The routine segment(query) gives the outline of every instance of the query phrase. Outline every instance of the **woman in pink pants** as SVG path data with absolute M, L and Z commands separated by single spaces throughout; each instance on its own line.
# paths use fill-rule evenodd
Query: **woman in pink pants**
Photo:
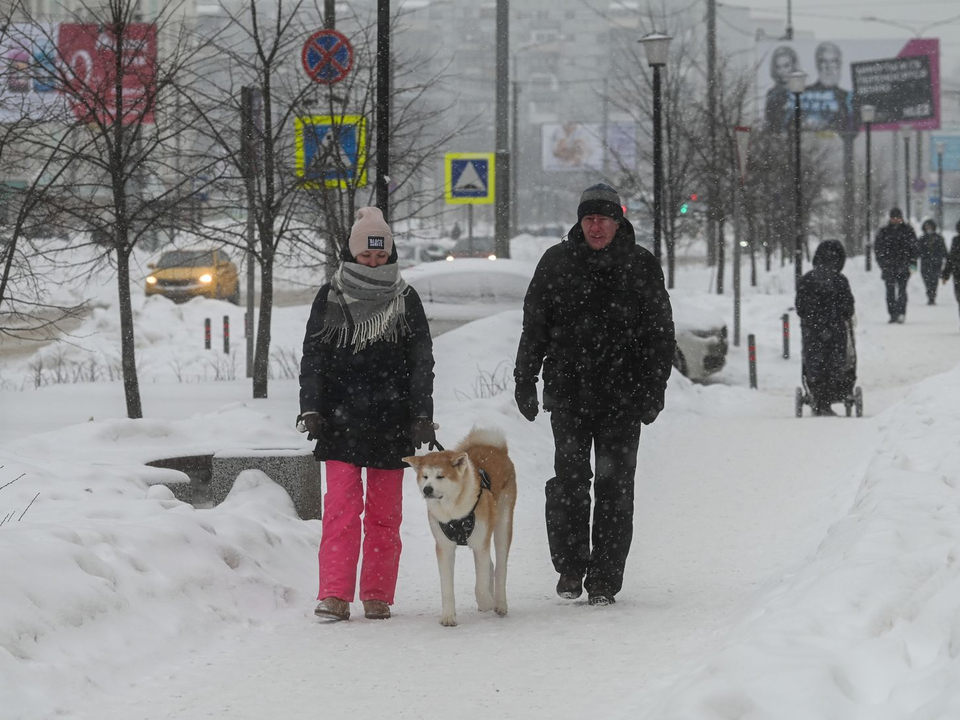
M 432 396 L 434 363 L 429 329 L 419 296 L 400 276 L 391 230 L 376 207 L 360 208 L 349 238 L 348 253 L 330 283 L 321 287 L 313 304 L 304 340 L 300 379 L 300 412 L 298 426 L 317 442 L 314 455 L 326 464 L 326 484 L 319 556 L 319 589 L 316 616 L 338 620 L 348 620 L 356 592 L 359 562 L 359 595 L 367 619 L 388 619 L 394 600 L 401 546 L 399 529 L 402 517 L 402 457 L 413 454 L 414 448 L 435 441 Z M 366 468 L 366 494 L 361 475 Z

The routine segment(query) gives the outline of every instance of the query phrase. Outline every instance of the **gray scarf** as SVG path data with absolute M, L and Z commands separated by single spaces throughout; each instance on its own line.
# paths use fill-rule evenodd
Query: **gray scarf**
M 339 347 L 352 346 L 355 353 L 372 343 L 382 339 L 387 339 L 393 342 L 410 331 L 405 316 L 405 291 L 408 286 L 401 276 L 398 264 L 386 264 L 374 268 L 355 263 L 345 262 L 340 264 L 332 280 L 324 317 L 323 328 L 316 334 L 323 343 L 333 342 Z

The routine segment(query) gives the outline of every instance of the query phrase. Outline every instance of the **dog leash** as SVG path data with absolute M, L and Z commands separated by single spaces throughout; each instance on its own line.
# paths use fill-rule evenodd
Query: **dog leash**
M 436 434 L 433 441 L 428 442 L 428 450 L 433 451 L 444 451 L 444 448 L 436 438 Z M 437 422 L 432 423 L 434 431 L 438 430 L 440 426 Z

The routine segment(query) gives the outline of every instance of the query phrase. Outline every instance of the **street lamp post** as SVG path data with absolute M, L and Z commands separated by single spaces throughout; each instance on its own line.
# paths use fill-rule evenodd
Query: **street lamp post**
M 865 231 L 866 235 L 865 250 L 865 268 L 867 272 L 871 270 L 872 237 L 871 232 L 872 205 L 871 194 L 872 166 L 871 135 L 871 129 L 876 117 L 876 107 L 872 105 L 862 105 L 861 110 L 861 119 L 865 128 L 866 156 L 866 168 L 865 217 Z
M 654 32 L 643 37 L 638 41 L 643 45 L 649 66 L 653 69 L 653 113 L 654 135 L 654 254 L 659 264 L 661 260 L 662 216 L 662 179 L 663 175 L 662 160 L 661 77 L 661 68 L 667 64 L 671 36 Z
M 794 247 L 795 283 L 798 288 L 802 272 L 803 243 L 802 216 L 801 150 L 801 96 L 806 84 L 806 73 L 798 71 L 789 74 L 787 80 L 788 89 L 794 94 L 794 131 L 795 153 L 794 173 L 795 195 L 795 230 Z
M 942 142 L 936 142 L 937 158 L 937 174 L 938 190 L 937 223 L 941 233 L 943 233 L 943 220 L 944 212 L 943 203 L 944 199 L 943 182 L 943 158 L 946 145 Z

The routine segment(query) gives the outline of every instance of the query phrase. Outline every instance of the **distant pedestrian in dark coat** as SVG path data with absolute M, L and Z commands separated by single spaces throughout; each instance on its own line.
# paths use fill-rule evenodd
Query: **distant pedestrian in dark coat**
M 922 226 L 923 233 L 918 242 L 918 250 L 920 265 L 920 272 L 924 282 L 929 305 L 935 305 L 937 291 L 937 284 L 943 270 L 943 266 L 947 256 L 947 249 L 943 236 L 936 232 L 937 228 L 935 221 L 927 219 Z
M 848 280 L 841 272 L 845 262 L 845 252 L 841 243 L 835 240 L 826 240 L 819 245 L 812 261 L 813 269 L 799 280 L 796 297 L 796 310 L 801 320 L 803 373 L 811 396 L 814 415 L 835 415 L 829 404 L 842 400 L 854 390 L 856 368 L 851 353 L 851 322 L 854 312 L 854 300 Z
M 435 440 L 432 417 L 433 361 L 431 335 L 419 296 L 400 276 L 392 234 L 377 207 L 360 208 L 349 239 L 350 258 L 340 264 L 331 282 L 321 287 L 313 304 L 304 339 L 300 379 L 300 426 L 316 441 L 315 456 L 325 462 L 326 482 L 319 561 L 318 617 L 347 620 L 354 597 L 362 542 L 363 565 L 359 585 L 366 617 L 374 619 L 389 618 L 398 576 L 403 467 L 402 457 L 412 455 L 415 447 Z M 366 495 L 361 478 L 361 469 L 366 468 Z
M 912 227 L 905 223 L 900 209 L 892 208 L 889 215 L 890 222 L 878 231 L 874 245 L 877 263 L 882 271 L 882 278 L 886 284 L 888 311 L 890 315 L 889 323 L 904 323 L 907 303 L 907 284 L 909 280 L 911 267 L 917 260 L 917 239 Z
M 954 236 L 949 253 L 946 259 L 942 273 L 942 279 L 945 284 L 952 275 L 954 282 L 954 292 L 959 306 L 960 304 L 960 220 L 955 227 L 958 234 Z
M 664 406 L 664 395 L 675 349 L 672 311 L 661 268 L 651 253 L 637 245 L 633 227 L 624 216 L 617 192 L 608 185 L 597 184 L 582 192 L 577 222 L 560 243 L 549 248 L 541 259 L 525 296 L 523 326 L 515 367 L 516 401 L 521 413 L 532 422 L 539 411 L 536 382 L 543 367 L 543 408 L 550 413 L 555 445 L 555 477 L 546 483 L 546 523 L 552 561 L 560 577 L 556 592 L 565 599 L 579 597 L 585 584 L 592 605 L 609 605 L 620 590 L 633 530 L 634 484 L 641 425 L 653 423 Z M 595 449 L 596 460 L 591 550 L 591 448 Z

